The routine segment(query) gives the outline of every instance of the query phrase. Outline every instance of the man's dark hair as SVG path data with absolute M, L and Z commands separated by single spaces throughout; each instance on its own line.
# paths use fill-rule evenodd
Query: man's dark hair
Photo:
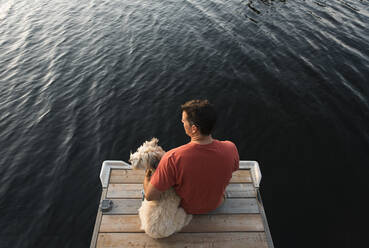
M 210 135 L 211 132 L 216 122 L 216 113 L 214 108 L 212 104 L 207 100 L 190 100 L 192 101 L 188 101 L 182 105 L 181 106 L 181 110 L 186 112 L 188 121 L 192 125 L 194 125 L 199 128 L 201 134 L 204 135 Z

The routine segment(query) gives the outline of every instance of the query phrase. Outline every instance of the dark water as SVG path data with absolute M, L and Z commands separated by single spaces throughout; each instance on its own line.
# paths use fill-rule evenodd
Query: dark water
M 369 1 L 337 0 L 332 1 L 208 0 L 149 1 L 135 0 L 30 1 L 0 0 L 0 247 L 89 247 L 101 190 L 99 174 L 103 160 L 128 160 L 129 150 L 134 150 L 144 141 L 155 135 L 166 150 L 187 142 L 180 119 L 179 105 L 190 98 L 208 98 L 217 106 L 220 116 L 214 138 L 233 140 L 238 146 L 241 159 L 259 161 L 263 175 L 261 191 L 275 247 L 361 247 L 367 239 L 367 228 L 360 228 L 368 220 L 364 203 L 368 191 L 369 131 L 369 48 Z

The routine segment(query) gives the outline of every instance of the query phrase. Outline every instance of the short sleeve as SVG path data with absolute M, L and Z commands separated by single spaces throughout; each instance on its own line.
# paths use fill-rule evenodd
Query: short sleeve
M 162 158 L 159 163 L 157 168 L 152 176 L 150 180 L 150 182 L 154 187 L 160 191 L 165 191 L 167 190 L 174 185 L 175 185 L 176 179 L 176 172 L 174 162 L 173 154 L 168 154 L 167 152 Z

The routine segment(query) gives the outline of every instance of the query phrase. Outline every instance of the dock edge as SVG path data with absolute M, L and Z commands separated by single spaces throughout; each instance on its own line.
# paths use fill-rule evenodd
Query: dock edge
M 130 169 L 131 165 L 128 163 L 123 161 L 117 160 L 107 160 L 103 162 L 101 171 L 100 172 L 100 177 L 101 183 L 103 188 L 107 188 L 109 180 L 110 174 L 111 169 Z M 257 161 L 251 161 L 241 160 L 239 163 L 239 168 L 242 169 L 250 169 L 251 174 L 254 184 L 255 188 L 259 188 L 262 176 L 259 165 Z

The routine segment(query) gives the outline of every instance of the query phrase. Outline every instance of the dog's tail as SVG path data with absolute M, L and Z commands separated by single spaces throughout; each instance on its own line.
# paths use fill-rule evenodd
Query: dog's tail
M 179 207 L 177 210 L 174 220 L 176 223 L 176 228 L 175 232 L 179 232 L 184 226 L 188 225 L 192 218 L 192 215 L 187 214 L 182 207 Z

